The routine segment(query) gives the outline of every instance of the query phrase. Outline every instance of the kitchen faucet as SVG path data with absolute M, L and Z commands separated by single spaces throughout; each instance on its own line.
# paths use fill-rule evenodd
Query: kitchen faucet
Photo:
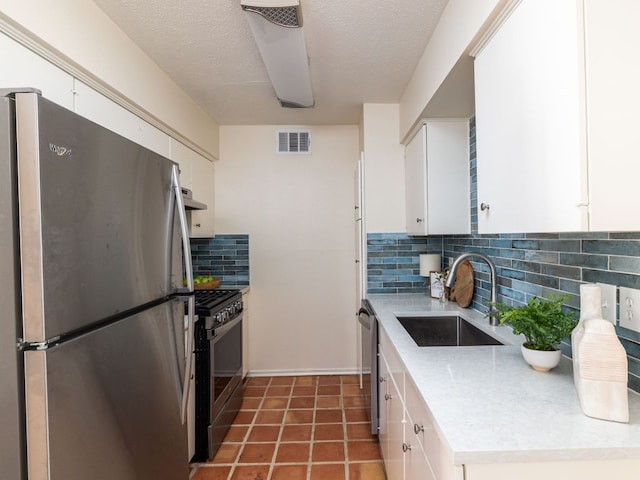
M 496 315 L 497 314 L 497 310 L 495 306 L 496 300 L 496 284 L 497 280 L 495 266 L 489 257 L 481 253 L 473 252 L 468 252 L 462 254 L 456 259 L 451 267 L 450 272 L 446 280 L 445 285 L 446 287 L 451 288 L 455 279 L 456 272 L 459 265 L 465 259 L 473 257 L 477 257 L 485 261 L 488 265 L 490 269 L 490 280 L 491 284 L 490 299 L 491 304 L 488 312 L 490 325 L 495 326 L 499 325 L 499 321 Z

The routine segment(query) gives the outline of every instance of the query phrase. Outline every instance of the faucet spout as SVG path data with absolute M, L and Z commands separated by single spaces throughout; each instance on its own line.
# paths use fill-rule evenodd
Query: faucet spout
M 449 274 L 445 283 L 446 287 L 451 288 L 455 279 L 456 272 L 461 262 L 466 259 L 476 257 L 482 259 L 488 264 L 490 271 L 490 284 L 491 282 L 490 299 L 491 305 L 489 311 L 489 319 L 490 325 L 494 326 L 499 325 L 499 321 L 496 315 L 497 311 L 494 305 L 495 305 L 497 297 L 496 292 L 497 288 L 496 287 L 497 278 L 495 266 L 489 257 L 481 253 L 473 252 L 462 253 L 459 257 L 458 256 L 451 267 Z

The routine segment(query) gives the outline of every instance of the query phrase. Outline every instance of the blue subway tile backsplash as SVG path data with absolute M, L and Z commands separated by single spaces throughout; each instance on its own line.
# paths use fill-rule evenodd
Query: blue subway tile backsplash
M 372 233 L 367 235 L 367 268 L 368 282 L 367 289 L 369 293 L 426 293 L 427 278 L 419 276 L 419 255 L 423 253 L 442 253 L 442 242 L 441 238 L 411 237 L 403 233 Z
M 245 234 L 228 235 L 219 234 L 212 238 L 191 238 L 191 247 L 194 275 L 210 275 L 221 279 L 221 285 L 231 287 L 249 286 L 249 236 Z
M 491 258 L 496 265 L 498 290 L 498 301 L 515 306 L 526 303 L 534 296 L 545 296 L 550 293 L 560 293 L 568 296 L 567 307 L 580 311 L 579 287 L 584 283 L 602 283 L 640 289 L 640 232 L 600 232 L 482 235 L 478 234 L 476 158 L 475 149 L 475 122 L 473 117 L 470 122 L 470 166 L 471 188 L 470 200 L 472 207 L 471 234 L 439 237 L 411 237 L 411 241 L 419 245 L 429 246 L 429 252 L 442 253 L 444 269 L 461 253 L 470 251 L 483 253 Z M 616 326 L 617 333 L 628 355 L 629 365 L 629 387 L 640 392 L 640 333 L 635 332 Z M 476 278 L 474 295 L 471 307 L 482 312 L 486 312 L 490 293 L 489 270 L 484 262 L 471 259 Z M 382 282 L 368 282 L 368 293 L 405 293 L 404 289 L 388 279 Z M 562 344 L 564 354 L 571 355 L 570 344 Z M 393 266 L 393 251 L 388 251 L 387 261 Z M 416 285 L 408 290 L 425 292 Z M 402 234 L 394 233 L 392 238 L 401 238 Z M 384 234 L 376 234 L 381 238 L 386 238 Z

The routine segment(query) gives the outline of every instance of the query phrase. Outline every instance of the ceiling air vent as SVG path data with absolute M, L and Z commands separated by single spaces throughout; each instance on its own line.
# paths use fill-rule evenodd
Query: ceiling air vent
M 303 154 L 311 154 L 310 142 L 311 143 L 310 139 L 311 135 L 310 131 L 277 131 L 277 152 L 280 153 Z

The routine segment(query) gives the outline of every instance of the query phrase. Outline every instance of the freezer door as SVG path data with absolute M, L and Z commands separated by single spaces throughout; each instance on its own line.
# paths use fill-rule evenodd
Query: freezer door
M 182 425 L 180 416 L 181 390 L 181 367 L 184 363 L 183 308 L 182 302 L 170 301 L 126 319 L 47 350 L 25 352 L 27 387 L 27 444 L 29 480 L 187 480 L 189 476 L 186 427 Z
M 13 479 L 23 479 L 23 428 L 21 358 L 16 348 L 16 340 L 20 335 L 19 269 L 16 252 L 18 251 L 17 222 L 15 199 L 17 188 L 13 157 L 13 131 L 12 110 L 10 102 L 7 98 L 0 98 L 0 182 L 0 258 L 0 304 L 2 311 L 0 318 L 0 470 L 2 478 Z
M 50 339 L 163 297 L 175 291 L 182 281 L 181 253 L 175 225 L 175 199 L 171 187 L 172 162 L 35 94 L 16 94 L 16 108 L 21 254 L 25 341 L 34 342 Z

